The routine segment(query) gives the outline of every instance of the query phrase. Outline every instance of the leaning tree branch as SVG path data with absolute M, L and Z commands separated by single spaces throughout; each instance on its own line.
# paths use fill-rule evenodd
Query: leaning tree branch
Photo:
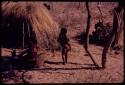
M 99 5 L 99 1 L 97 7 L 100 13 L 101 19 L 103 24 L 103 17 L 102 12 L 100 6 L 102 5 Z
M 88 3 L 87 1 L 86 3 L 86 7 L 88 14 L 87 21 L 86 34 L 86 39 L 84 47 L 86 51 L 90 57 L 94 64 L 95 65 L 99 67 L 95 61 L 94 60 L 92 55 L 89 51 L 88 49 L 89 41 L 89 36 L 90 24 L 90 19 L 91 17 L 89 8 Z

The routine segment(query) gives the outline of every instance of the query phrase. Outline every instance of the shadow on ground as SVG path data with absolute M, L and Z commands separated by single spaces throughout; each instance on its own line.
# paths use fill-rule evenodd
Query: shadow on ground
M 47 67 L 46 69 L 46 67 L 40 68 L 36 68 L 35 66 L 35 62 L 34 61 L 30 61 L 24 58 L 17 59 L 16 61 L 12 61 L 11 58 L 12 57 L 5 57 L 3 58 L 2 56 L 1 61 L 2 59 L 1 66 L 1 70 L 2 72 L 14 70 L 37 70 L 35 69 L 40 70 L 75 70 L 86 69 L 95 70 L 99 70 L 100 68 L 101 67 L 97 67 L 93 64 L 83 64 L 77 63 L 69 62 L 66 64 L 78 65 L 82 67 L 74 68 L 62 68 L 64 67 L 56 68 Z M 61 65 L 62 64 L 63 66 L 62 62 L 47 61 L 44 62 L 44 63 L 57 65 Z
M 2 64 L 1 62 L 2 66 L 1 64 L 2 68 L 2 77 L 0 78 L 5 79 L 14 80 L 15 82 L 21 79 L 23 82 L 24 83 L 29 83 L 25 78 L 25 73 L 29 71 L 46 71 L 44 72 L 53 71 L 64 71 L 79 70 L 85 69 L 88 70 L 100 70 L 101 68 L 102 67 L 97 67 L 93 64 L 84 64 L 69 62 L 66 64 L 79 65 L 79 67 L 73 67 L 69 68 L 65 67 L 55 67 L 57 68 L 53 67 L 49 67 L 37 68 L 34 67 L 34 63 L 32 62 L 27 61 L 24 59 L 20 59 L 13 64 L 16 64 L 11 66 L 15 67 L 16 68 L 11 68 L 14 70 L 10 70 L 11 63 L 12 65 L 11 57 L 5 57 L 7 58 L 2 58 Z M 45 61 L 44 63 L 58 65 L 63 63 L 61 62 L 49 61 Z M 22 72 L 20 76 L 16 74 L 15 70 L 19 70 L 17 71 Z M 7 82 L 7 80 L 3 81 L 1 82 Z
M 27 59 L 27 56 L 24 56 L 20 58 L 16 59 L 12 59 L 12 56 L 2 56 L 1 59 L 1 70 L 2 72 L 12 70 L 20 70 L 27 69 L 31 69 L 35 67 L 35 61 L 31 60 L 32 59 Z
M 82 64 L 78 63 L 68 62 L 67 64 L 78 65 L 81 67 L 68 68 L 64 67 L 57 68 L 59 67 L 54 68 L 52 67 L 39 68 L 31 69 L 33 70 L 37 70 L 35 69 L 40 70 L 79 70 L 83 69 L 90 70 L 100 70 L 102 68 L 100 67 L 95 66 L 97 65 L 91 64 Z M 46 61 L 44 63 L 57 65 L 61 65 L 62 64 L 63 66 L 62 62 Z M 66 65 L 66 64 L 65 64 L 65 65 Z
M 104 46 L 104 42 L 101 40 L 96 39 L 93 35 L 89 35 L 89 43 L 92 44 L 99 46 L 103 46 L 102 47 Z M 86 34 L 84 33 L 80 33 L 76 36 L 72 38 L 75 40 L 80 44 L 84 44 L 86 39 Z

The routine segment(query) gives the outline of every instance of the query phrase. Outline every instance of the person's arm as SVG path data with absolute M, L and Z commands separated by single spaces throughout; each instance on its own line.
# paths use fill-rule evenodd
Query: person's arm
M 69 49 L 71 52 L 71 45 L 67 42 L 68 47 L 69 45 Z
M 71 45 L 69 43 L 69 48 L 70 46 L 69 50 L 71 51 Z
M 71 50 L 71 45 L 69 43 L 69 38 L 65 37 L 67 38 L 67 43 L 66 43 L 69 47 L 70 52 Z

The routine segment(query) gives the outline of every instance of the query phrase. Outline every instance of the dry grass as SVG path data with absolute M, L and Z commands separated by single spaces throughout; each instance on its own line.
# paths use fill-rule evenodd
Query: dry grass
M 76 6 L 75 1 L 74 4 L 66 3 L 68 4 L 61 2 L 62 3 L 56 2 L 58 3 L 55 2 L 53 9 L 52 8 L 51 12 L 55 20 L 60 23 L 64 20 L 66 19 L 68 23 L 68 35 L 70 38 L 70 42 L 72 49 L 70 53 L 69 51 L 68 64 L 64 65 L 63 64 L 57 62 L 62 62 L 61 53 L 60 51 L 56 51 L 55 53 L 55 57 L 51 57 L 51 53 L 47 52 L 46 51 L 44 57 L 46 57 L 46 59 L 45 60 L 53 62 L 55 62 L 55 64 L 53 64 L 45 63 L 46 68 L 51 68 L 48 70 L 37 69 L 35 70 L 31 70 L 24 72 L 24 76 L 23 77 L 27 82 L 32 84 L 45 83 L 119 83 L 123 82 L 124 78 L 123 76 L 124 74 L 124 61 L 123 51 L 120 51 L 120 54 L 117 55 L 113 53 L 112 54 L 108 54 L 107 59 L 106 68 L 104 69 L 95 69 L 97 70 L 89 69 L 84 69 L 87 67 L 91 67 L 90 63 L 91 64 L 93 64 L 90 57 L 85 55 L 87 54 L 86 53 L 82 45 L 81 45 L 76 41 L 73 39 L 71 38 L 82 32 L 85 30 L 86 24 L 86 10 L 84 7 L 84 3 L 80 3 L 82 4 L 80 9 L 79 10 L 75 8 Z M 110 11 L 118 4 L 114 3 L 110 3 L 104 2 L 106 3 L 102 3 L 102 7 L 101 8 L 104 15 L 105 13 L 104 18 L 105 22 L 111 22 L 112 24 L 112 15 L 107 11 Z M 89 49 L 93 55 L 94 60 L 96 61 L 99 66 L 101 66 L 101 55 L 103 47 L 97 46 L 90 44 Z M 90 6 L 92 14 L 91 29 L 91 33 L 94 29 L 94 25 L 98 20 L 98 18 L 96 18 L 100 15 L 98 12 L 96 7 L 96 3 L 89 3 L 91 4 Z M 3 78 L 2 82 L 7 83 L 24 83 L 23 79 L 22 81 L 22 76 L 19 75 L 23 73 L 21 70 L 16 73 L 20 76 L 16 77 L 16 76 L 13 77 L 18 79 L 16 82 L 16 79 Z M 64 13 L 68 11 L 68 20 Z M 42 61 L 42 58 L 39 58 L 39 61 Z M 63 23 L 62 26 L 66 24 L 64 23 Z M 66 8 L 67 11 L 64 11 Z M 66 7 L 71 6 L 68 8 Z M 78 22 L 80 25 L 79 27 Z M 72 16 L 69 15 L 72 14 Z M 79 16 L 80 14 L 81 18 Z M 74 8 L 69 8 L 72 7 Z
M 58 24 L 54 21 L 49 12 L 42 4 L 43 3 L 35 2 L 10 2 L 4 1 L 6 2 L 2 2 L 2 12 L 3 20 L 1 20 L 6 22 L 5 19 L 10 17 L 13 13 L 13 15 L 15 18 L 19 18 L 23 17 L 25 20 L 22 23 L 26 21 L 28 21 L 27 24 L 29 23 L 32 27 L 34 32 L 35 32 L 38 44 L 39 47 L 46 48 L 53 48 L 57 47 L 57 37 L 59 32 L 58 28 Z

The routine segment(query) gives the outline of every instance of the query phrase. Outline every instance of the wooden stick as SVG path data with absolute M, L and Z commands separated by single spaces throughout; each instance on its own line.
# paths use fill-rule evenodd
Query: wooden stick
M 103 16 L 99 5 L 99 1 L 97 7 L 100 13 L 101 19 L 103 24 Z
M 27 21 L 28 33 L 30 39 L 30 32 L 29 23 Z
M 23 25 L 23 50 L 24 48 L 24 40 L 25 36 L 24 29 L 24 22 Z

